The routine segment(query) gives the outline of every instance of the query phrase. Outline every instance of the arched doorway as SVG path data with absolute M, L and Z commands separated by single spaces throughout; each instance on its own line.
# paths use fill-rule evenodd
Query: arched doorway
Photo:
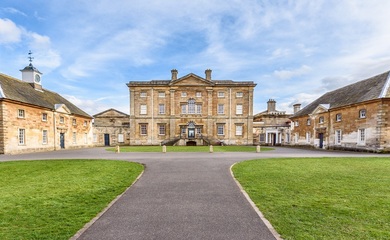
M 197 145 L 196 141 L 187 141 L 186 144 L 186 146 L 197 146 Z

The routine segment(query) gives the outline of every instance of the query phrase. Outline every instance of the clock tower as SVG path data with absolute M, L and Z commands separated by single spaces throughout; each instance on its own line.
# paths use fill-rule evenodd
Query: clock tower
M 42 86 L 41 79 L 42 73 L 36 68 L 32 65 L 32 63 L 33 57 L 31 56 L 32 52 L 31 51 L 28 53 L 29 55 L 28 59 L 29 57 L 30 64 L 20 71 L 22 72 L 22 80 L 31 84 L 34 88 L 38 90 L 42 90 Z

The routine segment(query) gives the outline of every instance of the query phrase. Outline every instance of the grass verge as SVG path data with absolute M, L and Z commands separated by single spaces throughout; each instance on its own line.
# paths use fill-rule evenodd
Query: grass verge
M 26 161 L 0 162 L 0 239 L 68 239 L 72 236 L 111 202 L 117 196 L 133 183 L 143 169 L 143 165 L 123 161 L 91 160 L 52 160 L 47 161 Z
M 301 158 L 297 159 L 274 159 L 247 161 L 234 165 L 233 170 L 235 176 L 260 210 L 284 239 L 390 239 L 390 158 Z
M 213 151 L 216 152 L 256 152 L 256 146 L 213 146 Z M 209 152 L 210 148 L 209 146 L 167 146 L 167 152 Z M 121 152 L 162 152 L 162 146 L 121 146 L 120 149 Z M 273 148 L 263 147 L 261 147 L 261 151 L 268 151 L 273 150 Z M 115 148 L 107 148 L 108 151 L 115 151 Z

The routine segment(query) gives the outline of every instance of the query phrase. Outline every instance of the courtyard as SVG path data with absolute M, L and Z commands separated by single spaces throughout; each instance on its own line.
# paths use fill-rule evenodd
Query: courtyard
M 240 190 L 230 172 L 231 166 L 235 163 L 252 159 L 268 159 L 260 163 L 285 158 L 279 162 L 281 166 L 294 161 L 298 163 L 297 167 L 303 169 L 306 165 L 299 166 L 304 158 L 321 158 L 325 157 L 327 162 L 332 158 L 337 159 L 346 157 L 351 158 L 372 158 L 381 159 L 381 168 L 382 174 L 378 174 L 378 181 L 388 185 L 389 178 L 379 178 L 390 171 L 387 155 L 367 154 L 348 152 L 317 151 L 288 148 L 277 148 L 271 151 L 257 152 L 169 152 L 165 153 L 157 152 L 144 153 L 140 152 L 116 153 L 100 148 L 88 148 L 90 149 L 69 150 L 18 155 L 0 155 L 0 162 L 17 160 L 88 159 L 102 159 L 119 160 L 140 163 L 144 165 L 144 172 L 137 182 L 127 190 L 107 209 L 73 237 L 75 239 L 276 239 L 278 235 L 267 222 L 259 214 Z M 389 222 L 386 217 L 375 222 L 382 222 L 382 233 L 372 229 L 367 229 L 374 233 L 377 238 L 385 239 L 389 237 Z M 382 209 L 376 209 L 385 214 L 388 213 L 389 192 L 384 189 L 381 196 L 374 196 L 382 199 Z M 290 239 L 300 239 L 287 231 L 278 223 L 272 227 L 284 230 L 280 233 Z M 262 202 L 255 200 L 256 196 L 240 181 L 246 181 L 240 176 L 236 176 L 257 205 Z M 295 220 L 286 219 L 286 223 L 302 221 L 303 227 L 300 231 L 310 230 L 305 225 L 304 218 Z M 369 166 L 365 163 L 360 171 L 368 176 L 374 174 L 367 171 Z M 314 236 L 307 232 L 305 238 L 317 238 L 327 239 L 326 235 L 321 237 Z M 336 174 L 331 174 L 329 178 L 341 178 Z M 268 220 L 267 211 L 259 207 Z M 293 209 L 299 209 L 300 204 L 294 204 Z M 281 171 L 279 179 L 287 175 Z M 269 202 L 276 202 L 283 197 L 279 197 Z M 249 170 L 242 171 L 251 174 L 252 165 Z M 360 183 L 356 182 L 354 187 L 358 188 Z M 354 164 L 349 160 L 346 166 Z M 344 209 L 346 217 L 349 209 Z M 313 223 L 312 229 L 319 226 Z M 266 193 L 263 188 L 259 191 Z M 263 196 L 264 200 L 270 196 Z M 37 236 L 29 238 L 43 238 Z M 308 193 L 295 193 L 299 195 Z M 351 239 L 355 237 L 352 232 Z M 342 214 L 334 217 L 339 218 Z

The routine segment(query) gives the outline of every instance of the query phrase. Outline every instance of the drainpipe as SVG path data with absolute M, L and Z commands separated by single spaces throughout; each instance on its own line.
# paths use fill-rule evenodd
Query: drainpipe
M 232 129 L 231 130 L 232 124 L 232 95 L 231 97 L 232 92 L 231 90 L 233 89 L 229 88 L 229 130 L 228 141 L 230 145 L 231 143 L 231 131 Z
M 151 105 L 152 103 L 152 107 L 151 111 L 152 115 L 151 114 L 152 119 L 151 134 L 151 144 L 153 145 L 154 128 L 154 88 L 150 89 L 152 90 L 152 95 L 151 97 L 152 101 Z
M 57 150 L 57 136 L 56 132 L 57 134 L 56 129 L 56 115 L 54 110 L 51 112 L 53 113 L 52 118 L 53 116 L 53 127 L 54 141 L 53 139 L 54 143 L 54 150 Z

